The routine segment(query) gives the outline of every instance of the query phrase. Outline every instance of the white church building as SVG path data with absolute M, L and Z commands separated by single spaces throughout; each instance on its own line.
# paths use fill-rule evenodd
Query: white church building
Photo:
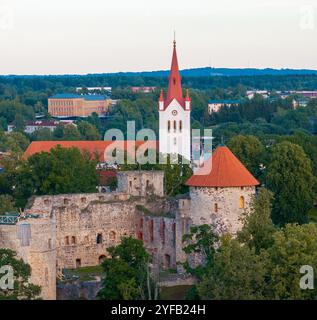
M 159 115 L 159 151 L 163 154 L 179 154 L 185 159 L 189 161 L 191 160 L 191 124 L 190 120 L 191 106 L 191 100 L 188 91 L 184 99 L 181 83 L 181 78 L 179 70 L 176 48 L 176 42 L 174 41 L 173 53 L 167 93 L 165 98 L 162 89 L 161 92 L 158 105 Z

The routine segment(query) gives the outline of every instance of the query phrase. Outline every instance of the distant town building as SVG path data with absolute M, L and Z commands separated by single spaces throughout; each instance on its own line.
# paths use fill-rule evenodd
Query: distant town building
M 112 92 L 112 87 L 77 87 L 76 90 L 76 92 L 79 92 L 83 90 L 87 90 L 89 92 L 102 91 L 106 91 L 110 93 Z
M 268 98 L 270 94 L 268 90 L 248 90 L 246 93 L 246 94 L 249 99 L 253 99 L 256 94 L 259 95 L 260 95 L 264 98 Z
M 150 93 L 155 91 L 156 89 L 156 87 L 152 86 L 148 87 L 149 86 L 145 87 L 131 87 L 132 92 L 137 93 Z
M 64 124 L 72 124 L 73 122 L 72 120 L 50 121 L 44 121 L 38 120 L 36 121 L 28 121 L 26 122 L 24 132 L 30 134 L 31 134 L 38 130 L 43 129 L 49 129 L 51 132 L 55 130 L 56 126 L 61 123 Z M 13 131 L 15 127 L 14 123 L 12 123 L 8 125 L 7 130 L 8 132 L 12 132 Z
M 210 100 L 208 104 L 208 113 L 211 114 L 215 112 L 218 112 L 222 107 L 226 106 L 230 107 L 239 105 L 242 102 L 239 100 Z
M 110 99 L 103 95 L 85 95 L 71 94 L 65 93 L 67 94 L 57 94 L 53 96 L 48 99 L 48 110 L 49 114 L 55 117 L 61 118 L 74 117 L 89 117 L 92 113 L 96 113 L 100 116 L 107 114 L 111 105 L 111 99 Z

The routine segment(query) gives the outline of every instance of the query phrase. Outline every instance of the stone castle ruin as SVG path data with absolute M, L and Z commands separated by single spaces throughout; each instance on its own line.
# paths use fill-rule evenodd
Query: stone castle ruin
M 236 233 L 241 227 L 240 217 L 249 206 L 250 201 L 255 192 L 255 188 L 258 183 L 226 146 L 219 146 L 212 156 L 213 168 L 208 175 L 195 174 L 186 182 L 190 189 L 190 194 L 179 198 L 167 198 L 164 193 L 164 173 L 160 171 L 126 171 L 118 172 L 118 187 L 115 192 L 87 194 L 72 194 L 49 196 L 38 196 L 31 199 L 23 216 L 0 215 L 0 246 L 14 250 L 26 262 L 31 266 L 32 272 L 30 281 L 41 286 L 43 299 L 56 299 L 56 280 L 62 273 L 63 269 L 74 269 L 80 267 L 99 265 L 107 255 L 107 247 L 118 245 L 122 236 L 131 236 L 143 241 L 146 249 L 153 256 L 153 265 L 159 269 L 177 268 L 177 262 L 185 262 L 186 256 L 182 249 L 182 236 L 189 232 L 192 225 L 211 224 L 218 233 Z

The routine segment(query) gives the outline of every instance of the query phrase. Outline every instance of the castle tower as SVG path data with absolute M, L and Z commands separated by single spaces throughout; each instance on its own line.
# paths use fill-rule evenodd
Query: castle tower
M 194 225 L 200 225 L 207 224 L 212 225 L 218 234 L 229 233 L 234 235 L 242 226 L 240 219 L 245 210 L 249 208 L 251 197 L 255 194 L 256 186 L 260 184 L 226 146 L 220 144 L 213 153 L 213 155 L 207 161 L 204 167 L 198 169 L 190 179 L 186 183 L 190 188 L 190 204 L 189 217 Z
M 159 152 L 165 154 L 177 154 L 181 155 L 189 161 L 191 160 L 190 153 L 191 155 L 191 134 L 190 136 L 191 128 L 190 122 L 191 100 L 188 91 L 184 99 L 181 84 L 181 78 L 179 70 L 176 48 L 176 41 L 174 41 L 172 61 L 166 98 L 164 98 L 163 90 L 161 92 L 158 104 L 159 116 Z

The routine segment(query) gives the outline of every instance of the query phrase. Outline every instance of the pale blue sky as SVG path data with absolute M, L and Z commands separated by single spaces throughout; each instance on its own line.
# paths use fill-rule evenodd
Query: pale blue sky
M 191 68 L 211 65 L 217 67 L 243 67 L 306 68 L 317 69 L 317 0 L 150 0 L 4 0 L 0 0 L 0 74 L 40 74 L 93 73 L 168 69 L 170 64 L 173 35 L 173 30 L 176 29 L 178 53 L 181 68 Z

